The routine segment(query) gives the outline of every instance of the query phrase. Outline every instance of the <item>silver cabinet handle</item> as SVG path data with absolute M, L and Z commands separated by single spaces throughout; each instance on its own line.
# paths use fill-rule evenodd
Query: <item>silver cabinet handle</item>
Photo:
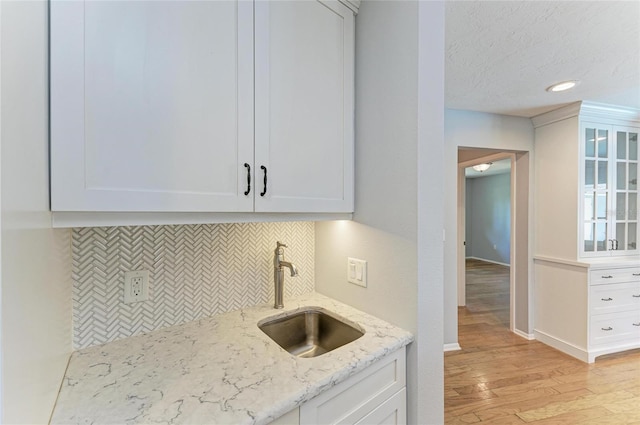
M 632 276 L 640 276 L 640 273 L 632 273 Z
M 608 275 L 606 276 L 602 276 L 603 279 L 610 279 L 614 277 L 612 275 Z
M 610 331 L 614 329 L 612 327 L 608 327 L 606 328 L 600 328 L 604 331 Z
M 634 323 L 631 325 L 638 327 L 640 327 L 640 322 L 636 323 Z
M 613 299 L 609 297 L 610 298 L 602 298 L 601 300 L 606 302 L 610 301 L 614 300 Z
M 638 295 L 632 295 L 632 297 L 636 298 L 640 298 L 640 294 Z

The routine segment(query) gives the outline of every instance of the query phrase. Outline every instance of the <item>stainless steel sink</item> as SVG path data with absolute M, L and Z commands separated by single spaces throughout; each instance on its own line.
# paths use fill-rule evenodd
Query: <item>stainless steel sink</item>
M 306 358 L 319 356 L 351 342 L 365 334 L 355 325 L 348 324 L 345 320 L 334 314 L 330 314 L 318 308 L 309 308 L 286 316 L 263 320 L 257 325 L 263 332 L 284 349 L 293 355 Z

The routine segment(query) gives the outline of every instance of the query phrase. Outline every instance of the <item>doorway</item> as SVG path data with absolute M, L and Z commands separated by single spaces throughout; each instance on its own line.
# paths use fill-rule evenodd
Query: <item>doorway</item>
M 491 149 L 467 148 L 461 147 L 458 151 L 458 251 L 457 259 L 458 306 L 466 306 L 466 261 L 467 251 L 465 243 L 468 239 L 466 228 L 466 182 L 465 169 L 479 164 L 500 162 L 509 164 L 509 205 L 501 207 L 509 212 L 508 252 L 502 247 L 502 255 L 509 259 L 503 263 L 509 265 L 509 303 L 508 326 L 511 331 L 528 339 L 533 339 L 529 303 L 530 297 L 529 228 L 529 153 L 520 151 L 499 151 Z M 488 251 L 487 257 L 492 249 L 498 255 L 499 244 L 494 235 L 481 243 L 490 244 L 484 247 Z
M 511 231 L 511 157 L 501 160 L 479 164 L 465 169 L 465 234 L 464 238 L 465 274 L 465 313 L 488 314 L 508 330 L 510 326 L 510 273 Z M 459 316 L 459 325 L 463 318 Z

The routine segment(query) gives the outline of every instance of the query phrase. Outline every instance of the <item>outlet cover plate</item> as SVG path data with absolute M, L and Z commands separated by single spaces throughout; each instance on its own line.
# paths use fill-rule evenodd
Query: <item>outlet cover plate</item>
M 348 257 L 347 260 L 347 282 L 367 288 L 367 262 L 364 260 Z
M 124 303 L 129 304 L 144 301 L 149 299 L 149 270 L 140 270 L 138 271 L 129 271 L 124 273 Z

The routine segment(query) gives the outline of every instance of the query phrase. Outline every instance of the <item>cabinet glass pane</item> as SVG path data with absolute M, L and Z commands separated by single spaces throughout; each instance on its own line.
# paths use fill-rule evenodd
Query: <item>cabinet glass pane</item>
M 595 232 L 595 224 L 591 223 L 586 223 L 584 226 L 584 252 L 593 252 L 594 250 L 595 242 L 594 238 Z
M 607 189 L 608 187 L 608 163 L 604 161 L 598 161 L 597 172 L 598 188 L 601 189 Z
M 625 190 L 627 186 L 626 183 L 627 183 L 626 174 L 626 163 L 624 162 L 617 162 L 616 173 L 616 186 L 618 190 Z
M 607 219 L 607 194 L 605 193 L 599 193 L 595 196 L 597 196 L 596 203 L 596 218 L 599 219 Z
M 635 223 L 629 223 L 628 226 L 628 237 L 627 250 L 636 250 L 637 248 L 637 224 Z
M 626 193 L 622 193 L 618 192 L 616 196 L 616 219 L 619 220 L 625 220 L 626 218 Z
M 595 219 L 595 201 L 594 203 L 595 196 L 594 192 L 590 192 L 585 194 L 584 203 L 584 221 L 591 221 Z
M 638 164 L 636 163 L 629 163 L 629 184 L 628 189 L 631 190 L 637 190 L 637 184 Z
M 586 160 L 585 163 L 585 188 L 588 189 L 594 189 L 595 181 L 595 161 L 593 160 Z
M 585 156 L 588 157 L 595 157 L 595 129 L 591 128 L 587 128 L 586 130 L 585 141 Z
M 626 245 L 626 231 L 625 233 L 626 224 L 624 223 L 617 223 L 616 226 L 616 245 L 613 246 L 619 250 L 623 250 L 627 248 Z
M 598 148 L 598 157 L 601 158 L 607 158 L 608 156 L 608 131 L 606 130 L 598 130 L 597 144 Z
M 638 133 L 629 133 L 629 159 L 632 160 L 638 160 Z
M 618 131 L 617 134 L 617 144 L 616 155 L 617 159 L 625 159 L 627 158 L 626 154 L 627 148 L 627 138 L 626 140 L 627 133 Z
M 638 220 L 637 199 L 638 197 L 637 193 L 629 193 L 628 198 L 628 214 L 629 220 L 633 220 L 637 221 Z
M 607 223 L 596 223 L 596 241 L 597 251 L 607 251 Z

